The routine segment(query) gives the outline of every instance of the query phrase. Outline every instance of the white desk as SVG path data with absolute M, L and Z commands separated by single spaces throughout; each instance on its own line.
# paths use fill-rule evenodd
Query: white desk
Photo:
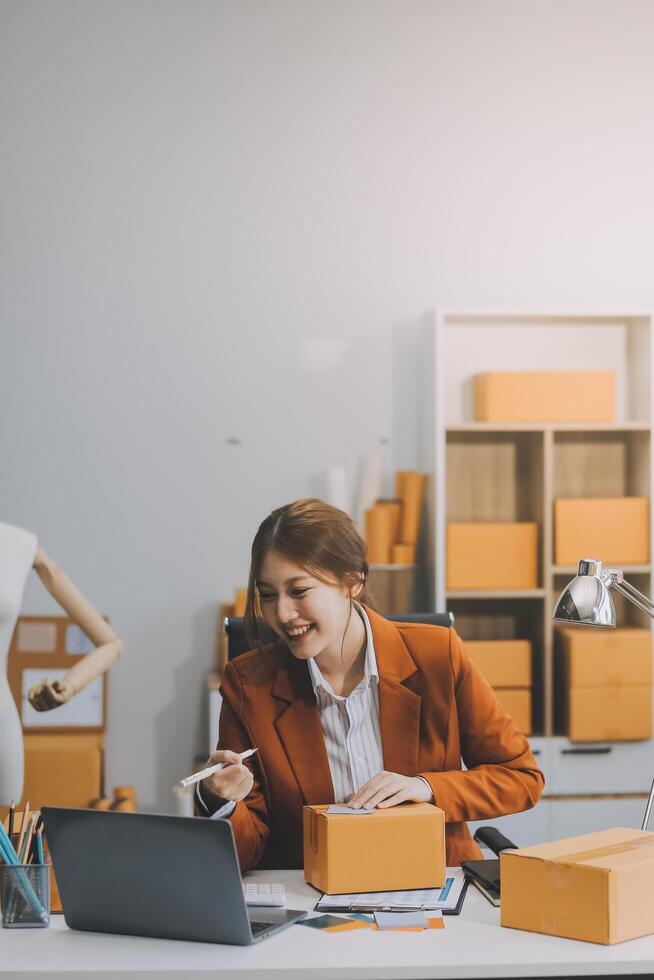
M 445 917 L 445 930 L 420 933 L 381 933 L 370 930 L 331 934 L 295 925 L 248 948 L 69 931 L 60 915 L 54 916 L 48 929 L 0 930 L 0 978 L 71 977 L 98 980 L 156 977 L 173 980 L 207 976 L 219 980 L 341 980 L 393 978 L 556 977 L 654 973 L 654 936 L 609 947 L 548 937 L 501 928 L 497 911 L 471 885 L 460 917 Z M 251 880 L 282 881 L 286 884 L 288 907 L 311 909 L 319 897 L 317 892 L 303 882 L 301 872 L 256 873 Z

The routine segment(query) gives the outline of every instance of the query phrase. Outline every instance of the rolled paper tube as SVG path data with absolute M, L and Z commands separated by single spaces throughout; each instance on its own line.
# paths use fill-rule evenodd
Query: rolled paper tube
M 383 460 L 380 453 L 364 455 L 361 462 L 355 518 L 360 530 L 365 530 L 365 511 L 373 507 L 376 500 L 382 496 L 383 470 Z
M 386 564 L 390 563 L 393 540 L 393 512 L 388 508 L 376 506 L 366 511 L 365 520 L 365 537 L 368 550 L 368 559 L 371 564 Z
M 400 538 L 402 542 L 414 544 L 417 542 L 422 508 L 425 479 L 424 474 L 405 472 L 402 487 L 402 496 L 403 504 L 401 533 Z
M 399 543 L 393 544 L 392 555 L 392 563 L 400 565 L 411 565 L 415 563 L 416 552 L 416 548 L 415 544 Z
M 247 596 L 247 589 L 241 588 L 235 589 L 234 615 L 241 617 L 245 615 Z
M 404 480 L 407 471 L 396 471 L 395 478 L 395 488 L 394 490 L 396 499 L 403 500 L 404 486 Z
M 350 513 L 350 504 L 348 499 L 346 473 L 345 467 L 338 466 L 328 468 L 326 475 L 326 494 L 325 499 L 327 503 L 347 513 Z
M 375 507 L 388 509 L 391 513 L 392 517 L 392 540 L 393 544 L 400 540 L 400 533 L 402 509 L 402 501 L 398 499 L 381 499 L 376 502 Z

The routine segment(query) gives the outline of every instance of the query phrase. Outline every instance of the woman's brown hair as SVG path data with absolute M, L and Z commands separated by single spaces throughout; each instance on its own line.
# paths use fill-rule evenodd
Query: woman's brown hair
M 372 606 L 372 599 L 366 588 L 369 567 L 365 543 L 352 519 L 343 511 L 318 499 L 308 498 L 298 500 L 274 510 L 260 525 L 252 545 L 245 618 L 245 626 L 251 642 L 260 644 L 259 622 L 260 612 L 256 586 L 266 554 L 273 551 L 305 568 L 311 575 L 323 581 L 350 588 L 363 584 L 356 600 Z

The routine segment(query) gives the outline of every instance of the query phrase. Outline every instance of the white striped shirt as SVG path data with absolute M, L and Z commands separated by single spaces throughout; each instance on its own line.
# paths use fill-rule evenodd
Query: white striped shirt
M 342 803 L 384 768 L 380 724 L 379 699 L 379 678 L 371 626 L 365 610 L 355 602 L 355 607 L 362 619 L 366 630 L 366 649 L 363 678 L 346 698 L 336 694 L 323 676 L 314 658 L 308 660 L 309 672 L 318 707 L 336 803 Z M 228 801 L 211 815 L 212 819 L 231 816 L 236 804 Z M 205 812 L 209 813 L 198 783 L 196 795 Z M 425 778 L 418 776 L 431 791 L 431 787 Z
M 317 702 L 333 786 L 335 803 L 344 802 L 353 794 L 383 769 L 383 760 L 379 714 L 379 677 L 370 622 L 364 609 L 357 604 L 356 608 L 363 621 L 366 632 L 366 648 L 363 678 L 347 696 L 337 695 L 324 677 L 314 658 L 308 661 L 310 676 Z

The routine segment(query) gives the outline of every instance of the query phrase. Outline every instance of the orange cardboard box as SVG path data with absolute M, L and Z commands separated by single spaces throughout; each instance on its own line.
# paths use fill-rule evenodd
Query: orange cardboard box
M 606 564 L 646 563 L 649 559 L 649 514 L 647 498 L 625 497 L 624 498 L 560 499 L 555 501 L 555 563 L 560 564 L 577 564 L 580 559 L 586 557 L 600 559 Z
M 366 814 L 327 814 L 327 805 L 304 807 L 304 878 L 318 889 L 329 894 L 441 887 L 445 881 L 445 818 L 442 809 L 428 803 L 396 806 Z
M 560 679 L 559 686 L 573 687 L 632 686 L 637 685 L 652 686 L 652 634 L 649 630 L 640 628 L 593 629 L 582 627 L 558 628 L 555 634 L 555 646 Z
M 465 648 L 469 655 L 491 686 L 498 688 L 521 688 L 530 687 L 532 683 L 531 644 L 528 640 L 489 640 L 487 641 L 465 641 Z
M 504 421 L 527 422 L 614 421 L 616 412 L 615 371 L 514 371 L 482 373 L 475 376 L 475 417 L 477 421 L 498 422 Z
M 570 740 L 582 742 L 609 740 L 613 741 L 644 740 L 652 737 L 652 686 L 640 686 L 571 687 L 567 693 L 566 718 L 564 728 Z
M 450 522 L 447 526 L 447 589 L 526 589 L 535 588 L 537 584 L 537 557 L 538 527 L 536 523 L 462 523 Z
M 613 944 L 654 933 L 654 904 L 651 900 L 651 884 L 654 874 L 654 833 L 624 828 L 608 830 L 531 847 L 501 852 L 500 863 L 502 899 L 500 909 L 500 925 L 550 935 L 604 944 Z
M 87 807 L 91 801 L 101 795 L 103 760 L 103 739 L 102 735 L 84 734 L 75 735 L 65 734 L 31 735 L 24 735 L 25 756 L 25 777 L 22 803 L 29 799 L 31 809 L 39 809 L 43 806 Z
M 501 688 L 496 688 L 495 693 L 498 700 L 507 713 L 511 716 L 519 729 L 524 734 L 530 734 L 532 730 L 532 694 L 531 689 Z

